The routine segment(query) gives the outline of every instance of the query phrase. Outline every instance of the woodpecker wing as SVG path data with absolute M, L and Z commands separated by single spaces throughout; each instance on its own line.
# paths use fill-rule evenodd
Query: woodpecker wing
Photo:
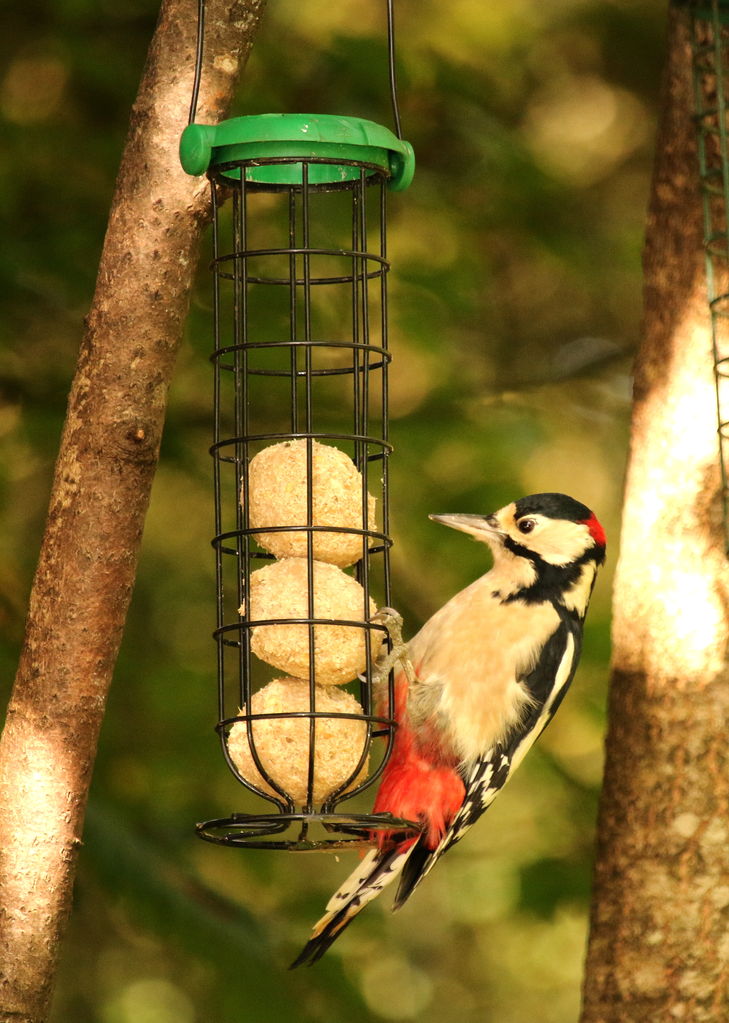
M 581 623 L 577 616 L 567 611 L 560 611 L 560 624 L 543 648 L 536 665 L 522 680 L 534 699 L 534 704 L 529 714 L 502 744 L 496 745 L 482 757 L 461 767 L 466 791 L 463 802 L 436 849 L 428 850 L 421 841 L 402 866 L 399 886 L 393 905 L 394 910 L 401 906 L 444 853 L 459 841 L 491 804 L 554 715 L 575 674 L 581 647 Z
M 466 780 L 466 795 L 463 803 L 436 849 L 432 851 L 420 841 L 402 867 L 400 881 L 392 907 L 395 911 L 404 903 L 442 855 L 464 835 L 489 806 L 508 779 L 511 768 L 511 760 L 501 749 L 494 749 L 474 764 Z

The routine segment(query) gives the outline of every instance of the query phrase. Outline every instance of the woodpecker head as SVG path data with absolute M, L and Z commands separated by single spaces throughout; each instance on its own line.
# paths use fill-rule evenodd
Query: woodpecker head
M 508 599 L 544 600 L 551 596 L 573 593 L 575 605 L 587 604 L 597 568 L 604 562 L 606 545 L 605 532 L 594 514 L 583 504 L 563 494 L 544 493 L 527 496 L 509 504 L 493 514 L 482 516 L 473 514 L 431 515 L 434 520 L 470 534 L 490 547 L 494 556 L 494 568 L 506 578 L 504 597 Z

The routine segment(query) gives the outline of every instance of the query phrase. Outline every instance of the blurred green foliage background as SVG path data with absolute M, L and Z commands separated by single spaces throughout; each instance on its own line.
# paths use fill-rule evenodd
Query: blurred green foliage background
M 284 972 L 330 893 L 353 865 L 351 858 L 224 850 L 194 839 L 192 823 L 240 808 L 241 792 L 222 762 L 214 732 L 214 586 L 210 484 L 210 285 L 205 256 L 176 376 L 132 608 L 102 736 L 70 930 L 63 952 L 53 1023 L 278 1023 L 282 1020 L 571 1022 L 577 1018 L 601 758 L 609 648 L 609 603 L 628 430 L 631 355 L 640 329 L 640 256 L 658 98 L 665 6 L 657 0 L 518 0 L 496 5 L 474 0 L 396 0 L 402 125 L 419 158 L 414 185 L 390 201 L 393 456 L 391 470 L 394 599 L 412 633 L 445 599 L 488 567 L 485 550 L 427 521 L 428 511 L 487 512 L 524 493 L 566 490 L 598 511 L 613 542 L 587 625 L 583 664 L 569 699 L 506 793 L 397 916 L 375 904 L 314 971 Z M 2 706 L 10 690 L 70 379 L 89 301 L 126 122 L 157 13 L 155 0 L 30 0 L 1 9 L 0 113 L 5 143 L 0 154 L 0 190 L 5 242 L 0 249 L 0 365 Z M 235 112 L 293 111 L 350 113 L 390 124 L 386 69 L 384 0 L 271 0 Z

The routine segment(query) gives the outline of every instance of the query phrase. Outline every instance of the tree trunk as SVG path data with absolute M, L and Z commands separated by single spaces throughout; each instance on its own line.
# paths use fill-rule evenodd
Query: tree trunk
M 637 360 L 631 447 L 620 554 L 614 588 L 613 667 L 605 779 L 601 802 L 593 910 L 585 980 L 582 1023 L 648 1023 L 659 1020 L 724 1021 L 729 1017 L 729 937 L 729 784 L 726 723 L 729 717 L 729 672 L 725 658 L 729 633 L 729 571 L 723 547 L 716 413 L 692 99 L 688 14 L 673 7 L 670 16 L 669 49 L 645 254 L 645 311 L 643 339 Z
M 168 386 L 185 319 L 201 233 L 209 212 L 207 180 L 188 178 L 176 158 L 179 136 L 186 123 L 192 87 L 197 9 L 194 0 L 164 0 L 133 112 L 101 258 L 96 290 L 81 346 L 55 473 L 47 523 L 31 597 L 25 640 L 0 746 L 0 1021 L 40 1021 L 47 1018 L 57 954 L 69 909 L 84 814 L 100 726 L 134 580 L 141 535 L 160 444 Z M 217 121 L 224 115 L 262 14 L 264 0 L 208 0 L 200 120 Z

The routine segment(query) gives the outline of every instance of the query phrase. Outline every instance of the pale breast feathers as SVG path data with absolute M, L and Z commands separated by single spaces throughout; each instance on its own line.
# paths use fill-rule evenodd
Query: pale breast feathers
M 502 604 L 493 594 L 493 581 L 489 573 L 458 594 L 434 615 L 410 643 L 409 650 L 419 681 L 409 692 L 408 711 L 413 727 L 424 735 L 433 731 L 444 737 L 450 753 L 460 762 L 478 758 L 495 743 L 503 740 L 510 729 L 519 722 L 533 702 L 529 692 L 519 680 L 533 668 L 545 643 L 559 626 L 559 616 L 551 605 Z

